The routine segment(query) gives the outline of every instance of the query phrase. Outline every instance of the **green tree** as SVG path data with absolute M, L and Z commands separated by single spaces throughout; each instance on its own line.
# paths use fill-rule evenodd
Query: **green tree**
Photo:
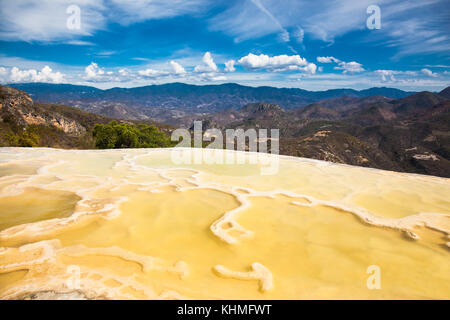
M 116 143 L 117 139 L 117 135 L 112 125 L 95 124 L 94 128 L 93 135 L 95 139 L 95 144 L 97 148 L 104 149 L 108 149 L 115 148 Z
M 159 130 L 154 126 L 143 124 L 134 125 L 125 123 L 118 123 L 117 121 L 113 121 L 106 125 L 100 124 L 96 124 L 94 128 L 93 134 L 95 141 L 96 148 L 106 149 L 113 148 L 145 148 L 168 147 L 172 146 L 173 144 L 167 135 Z

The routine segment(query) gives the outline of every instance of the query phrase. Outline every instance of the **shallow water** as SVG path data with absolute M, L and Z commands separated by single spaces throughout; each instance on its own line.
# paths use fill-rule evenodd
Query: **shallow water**
M 153 149 L 94 151 L 66 151 L 50 149 L 2 148 L 0 152 L 0 299 L 23 298 L 38 293 L 78 298 L 141 299 L 410 299 L 450 298 L 450 179 L 368 169 L 297 158 L 279 157 L 278 173 L 271 175 L 261 175 L 261 164 L 173 164 L 170 149 Z M 378 288 L 366 284 L 372 276 L 370 265 L 379 269 Z

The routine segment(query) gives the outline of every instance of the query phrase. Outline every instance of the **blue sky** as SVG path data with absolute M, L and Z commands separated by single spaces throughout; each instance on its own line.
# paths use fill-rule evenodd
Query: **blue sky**
M 387 86 L 410 90 L 440 90 L 450 84 L 450 12 L 447 0 L 396 1 L 354 0 L 329 1 L 285 0 L 97 0 L 0 0 L 0 82 L 47 82 L 92 85 L 100 88 L 127 87 L 173 82 L 200 84 L 217 84 L 231 82 L 255 86 L 268 85 L 280 87 L 296 87 L 311 90 L 321 90 L 333 88 L 349 88 L 362 89 L 375 86 Z M 368 28 L 367 20 L 372 23 L 375 11 L 367 9 L 374 4 L 379 10 L 379 28 Z

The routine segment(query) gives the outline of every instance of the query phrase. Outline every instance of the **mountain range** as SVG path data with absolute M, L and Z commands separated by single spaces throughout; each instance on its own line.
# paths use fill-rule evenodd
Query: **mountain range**
M 414 93 L 386 87 L 372 88 L 359 91 L 351 89 L 337 89 L 322 91 L 311 91 L 295 88 L 255 87 L 245 86 L 232 83 L 217 85 L 206 85 L 200 86 L 181 83 L 172 83 L 131 88 L 115 88 L 103 90 L 94 87 L 63 84 L 33 83 L 9 84 L 9 86 L 25 91 L 38 103 L 56 103 L 78 107 L 86 111 L 114 118 L 133 120 L 145 120 L 150 118 L 156 121 L 169 122 L 183 116 L 195 114 L 199 115 L 221 111 L 230 108 L 238 109 L 248 103 L 261 102 L 277 104 L 286 109 L 298 108 L 325 99 L 344 97 L 356 98 L 380 95 L 391 98 L 402 98 Z
M 224 129 L 275 128 L 280 129 L 280 154 L 318 159 L 341 163 L 398 171 L 419 173 L 450 177 L 450 102 L 448 88 L 439 93 L 421 92 L 399 99 L 376 96 L 360 98 L 346 97 L 326 99 L 303 107 L 287 110 L 275 104 L 253 103 L 236 110 L 230 109 L 196 118 L 192 116 L 179 119 L 186 126 L 190 126 L 194 120 L 203 120 L 203 129 L 214 128 Z

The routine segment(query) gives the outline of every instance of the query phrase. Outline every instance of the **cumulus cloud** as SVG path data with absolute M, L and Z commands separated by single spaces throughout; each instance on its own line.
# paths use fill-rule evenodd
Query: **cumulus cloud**
M 314 63 L 309 63 L 304 67 L 299 69 L 307 73 L 314 74 L 316 73 L 317 67 Z
M 172 68 L 174 73 L 179 75 L 187 73 L 186 72 L 186 71 L 182 65 L 172 60 L 171 62 L 170 60 L 170 64 Z
M 205 73 L 201 73 L 194 76 L 193 79 L 195 79 L 201 81 L 223 81 L 227 80 L 227 77 L 225 75 L 216 73 L 214 72 L 209 72 Z
M 107 71 L 96 63 L 92 62 L 83 70 L 85 71 L 83 79 L 88 82 L 98 83 L 115 82 L 123 82 L 132 80 L 136 78 L 135 74 L 126 68 L 121 68 L 117 71 L 109 70 Z
M 86 67 L 85 70 L 86 78 L 89 79 L 95 79 L 100 77 L 104 75 L 105 73 L 104 69 L 99 67 L 97 63 L 91 62 L 91 64 Z
M 307 64 L 306 59 L 302 58 L 298 55 L 289 56 L 287 55 L 282 55 L 270 57 L 270 56 L 264 54 L 256 55 L 251 53 L 246 56 L 238 60 L 239 64 L 240 64 L 246 68 L 250 69 L 269 68 L 278 68 L 287 67 L 292 65 L 299 66 L 303 66 Z
M 359 73 L 365 71 L 361 64 L 355 61 L 348 62 L 342 61 L 332 56 L 318 56 L 316 60 L 320 63 L 335 63 L 339 65 L 334 67 L 335 70 L 343 70 L 343 73 Z
M 128 69 L 124 68 L 120 69 L 119 69 L 118 73 L 122 76 L 128 76 L 130 73 Z
M 226 62 L 225 63 L 225 71 L 230 72 L 234 72 L 236 70 L 234 66 L 235 64 L 235 60 L 230 60 Z
M 342 61 L 338 63 L 339 66 L 334 67 L 334 69 L 339 70 L 343 70 L 343 73 L 357 73 L 365 71 L 365 70 L 360 63 L 354 61 L 350 62 L 346 62 Z
M 83 80 L 89 82 L 97 83 L 120 82 L 133 82 L 145 80 L 155 80 L 159 81 L 172 80 L 178 77 L 182 76 L 192 80 L 201 81 L 222 81 L 227 79 L 222 73 L 214 71 L 215 70 L 219 71 L 212 58 L 209 52 L 203 56 L 203 65 L 201 65 L 200 71 L 194 72 L 189 72 L 179 63 L 172 60 L 167 63 L 171 67 L 163 70 L 153 66 L 149 66 L 139 70 L 125 68 L 105 70 L 105 68 L 100 67 L 97 63 L 93 62 L 84 68 Z
M 258 69 L 264 69 L 275 72 L 292 71 L 302 71 L 310 73 L 315 73 L 317 68 L 316 64 L 310 63 L 305 59 L 297 55 L 291 55 L 293 56 L 283 55 L 275 56 L 271 57 L 267 55 L 263 54 L 257 55 L 251 53 L 246 56 L 239 59 L 238 63 L 247 69 L 255 70 Z
M 419 71 L 403 70 L 375 70 L 373 74 L 380 76 L 382 82 L 410 83 L 418 84 L 420 82 L 426 83 L 424 78 L 419 76 L 424 75 L 430 77 L 435 77 L 438 75 L 430 71 L 432 70 L 424 71 L 425 68 Z
M 202 64 L 195 66 L 194 71 L 195 74 L 193 78 L 202 81 L 223 81 L 227 79 L 225 75 L 223 75 L 219 69 L 214 61 L 210 52 L 206 52 L 202 59 Z
M 219 70 L 212 57 L 210 52 L 206 52 L 202 58 L 203 64 L 199 65 L 198 65 L 194 68 L 194 72 L 202 73 L 211 72 L 218 72 Z
M 65 75 L 60 72 L 54 72 L 50 67 L 46 65 L 39 71 L 35 69 L 24 69 L 22 70 L 17 67 L 8 68 L 2 67 L 0 69 L 0 80 L 3 82 L 10 82 L 14 83 L 23 82 L 41 82 L 60 83 L 65 79 Z
M 317 61 L 321 63 L 329 63 L 333 62 L 337 63 L 341 61 L 340 60 L 335 58 L 336 57 L 331 56 L 328 56 L 324 57 L 317 57 Z
M 394 75 L 398 73 L 397 72 L 393 70 L 378 70 L 374 71 L 375 74 L 380 76 L 382 81 L 385 82 L 389 80 L 391 81 L 395 81 L 396 80 Z
M 420 70 L 422 71 L 421 72 L 426 75 L 432 77 L 437 77 L 437 74 L 433 72 L 430 69 L 424 68 Z

